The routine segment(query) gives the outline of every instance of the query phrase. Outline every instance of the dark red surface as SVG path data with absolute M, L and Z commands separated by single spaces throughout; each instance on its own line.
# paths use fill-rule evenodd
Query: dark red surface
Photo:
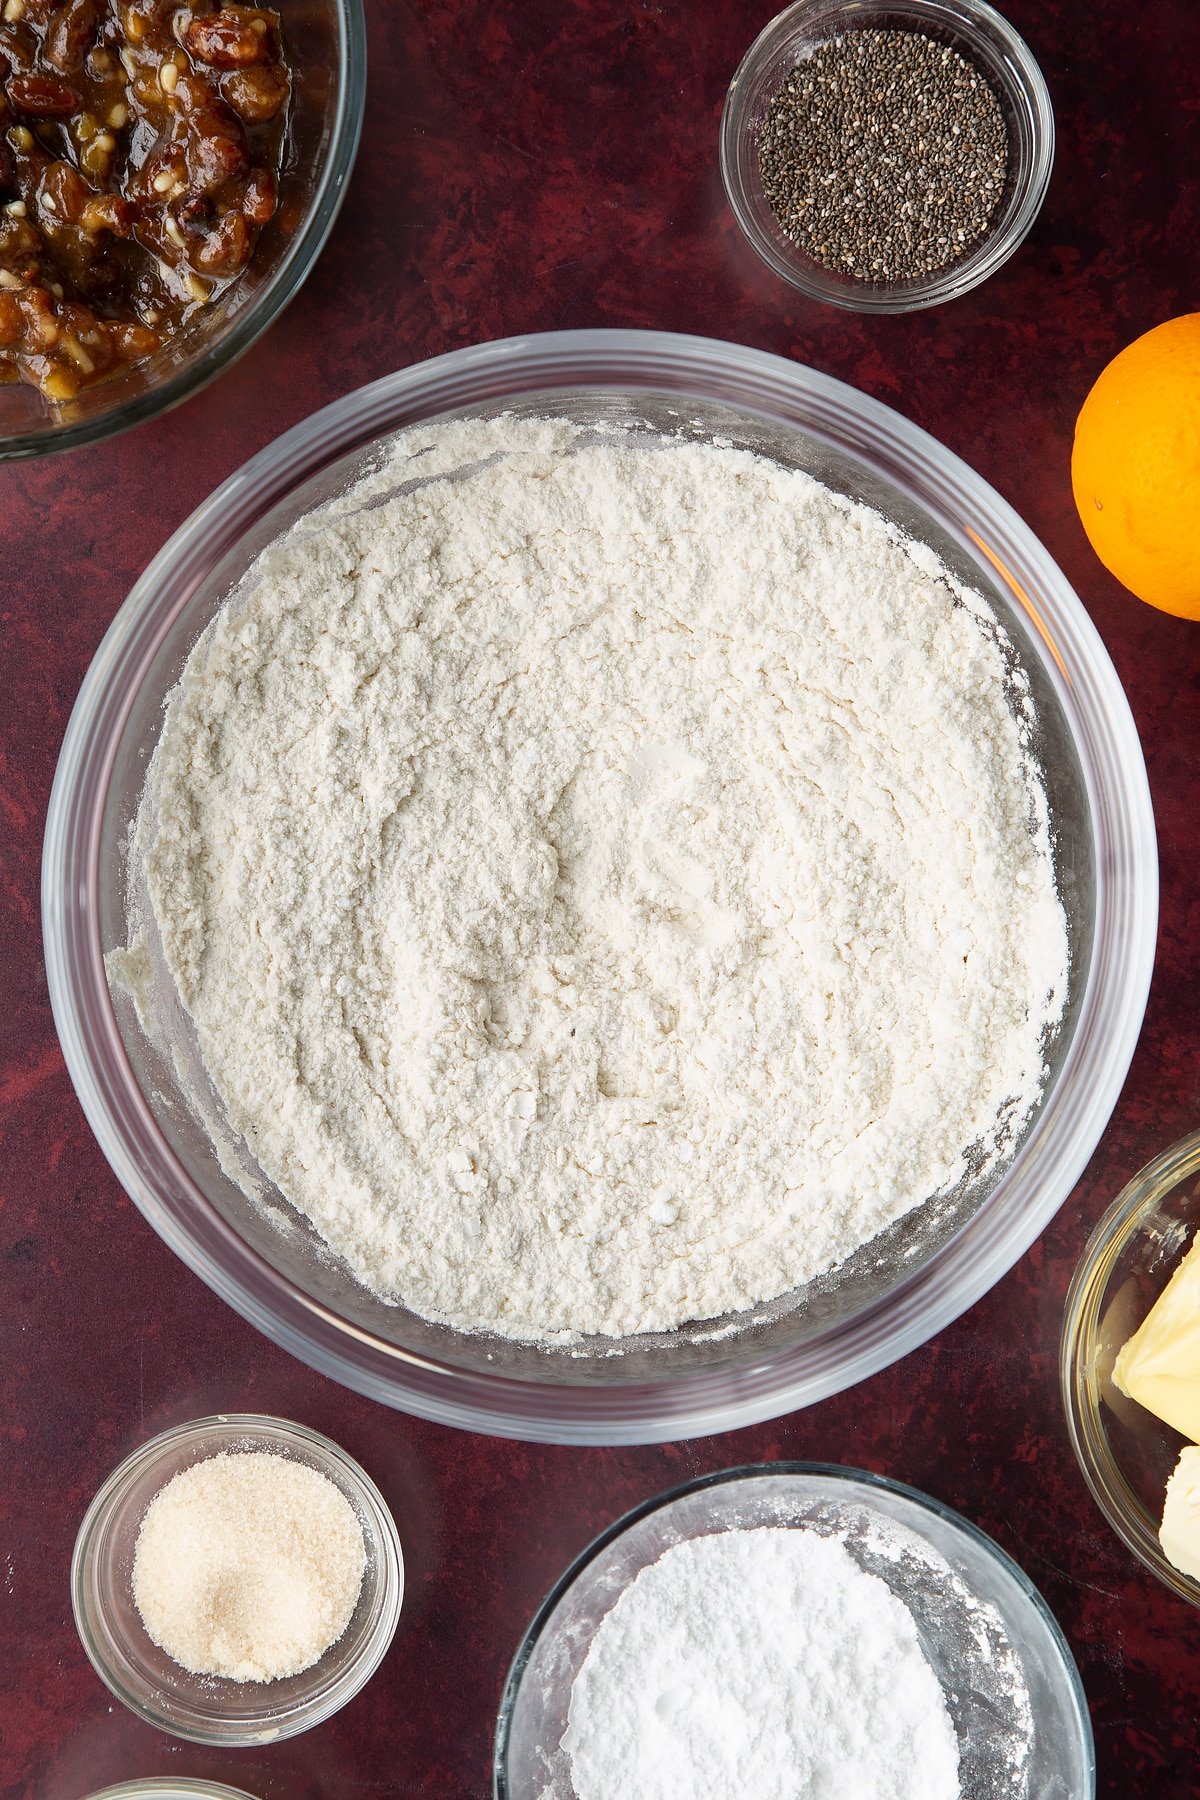
M 135 1774 L 203 1772 L 276 1800 L 339 1796 L 486 1796 L 494 1711 L 508 1660 L 543 1591 L 591 1535 L 632 1504 L 694 1473 L 758 1458 L 817 1457 L 888 1472 L 959 1508 L 997 1538 L 1041 1588 L 1075 1650 L 1093 1711 L 1103 1800 L 1190 1800 L 1197 1792 L 1200 1617 L 1154 1582 L 1108 1532 L 1085 1490 L 1065 1437 L 1055 1374 L 1064 1290 L 1090 1227 L 1121 1185 L 1147 1159 L 1200 1122 L 1200 629 L 1145 608 L 1105 575 L 1086 545 L 1069 496 L 1069 449 L 1074 415 L 1102 363 L 1143 329 L 1199 303 L 1194 278 L 1200 221 L 1200 11 L 1193 0 L 1012 0 L 1008 12 L 1041 61 L 1058 114 L 1059 156 L 1046 206 L 1027 245 L 993 281 L 955 304 L 902 319 L 865 319 L 808 303 L 770 277 L 740 240 L 721 195 L 715 143 L 724 87 L 772 0 L 429 0 L 369 0 L 372 69 L 362 151 L 344 212 L 321 262 L 291 310 L 236 372 L 172 415 L 104 447 L 0 472 L 0 809 L 4 995 L 0 1001 L 0 1383 L 0 1795 L 72 1800 Z M 455 346 L 516 332 L 593 324 L 670 328 L 733 338 L 813 364 L 889 403 L 963 455 L 1019 509 L 1071 577 L 1111 650 L 1143 736 L 1159 825 L 1164 892 L 1159 957 L 1145 1028 L 1124 1094 L 1087 1174 L 1042 1241 L 991 1294 L 937 1340 L 853 1392 L 769 1426 L 665 1449 L 591 1450 L 527 1447 L 433 1428 L 370 1404 L 313 1375 L 255 1334 L 170 1256 L 119 1189 L 83 1121 L 58 1050 L 42 969 L 37 894 L 43 821 L 58 748 L 85 666 L 132 581 L 169 532 L 247 456 L 312 409 L 370 378 Z M 395 1510 L 408 1559 L 409 1591 L 395 1647 L 370 1687 L 331 1722 L 287 1745 L 227 1754 L 174 1744 L 113 1703 L 85 1660 L 71 1623 L 67 1570 L 77 1522 L 99 1481 L 140 1439 L 173 1422 L 218 1408 L 283 1413 L 333 1435 L 366 1464 Z

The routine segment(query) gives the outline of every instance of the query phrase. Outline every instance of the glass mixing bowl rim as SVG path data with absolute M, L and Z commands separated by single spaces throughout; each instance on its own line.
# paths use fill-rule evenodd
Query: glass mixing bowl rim
M 731 212 L 749 247 L 776 276 L 808 297 L 854 312 L 895 315 L 925 309 L 963 296 L 992 276 L 1020 248 L 1037 218 L 1050 183 L 1056 147 L 1054 110 L 1044 76 L 1029 46 L 1006 17 L 985 0 L 825 0 L 794 0 L 764 26 L 741 59 L 727 91 L 720 125 L 719 148 L 722 183 Z M 762 64 L 787 43 L 807 15 L 852 16 L 864 11 L 894 13 L 900 21 L 941 24 L 970 37 L 976 56 L 983 54 L 976 38 L 990 33 L 997 43 L 987 45 L 987 72 L 1004 87 L 1013 106 L 1023 100 L 1033 149 L 1018 161 L 1020 200 L 1007 220 L 988 232 L 960 262 L 904 282 L 853 285 L 833 271 L 823 272 L 819 264 L 794 260 L 764 233 L 742 177 L 747 107 L 756 93 Z
M 180 1777 L 149 1777 L 141 1779 L 133 1778 L 99 1790 L 88 1796 L 86 1800 L 141 1800 L 147 1796 L 157 1796 L 161 1800 L 257 1800 L 249 1791 L 223 1783 L 196 1778 Z
M 283 1348 L 360 1392 L 439 1422 L 553 1442 L 639 1442 L 710 1433 L 778 1415 L 862 1379 L 924 1341 L 980 1297 L 1027 1249 L 1078 1179 L 1111 1111 L 1131 1059 L 1149 987 L 1157 919 L 1157 860 L 1145 763 L 1126 698 L 1094 625 L 1046 551 L 1007 503 L 952 453 L 891 409 L 826 375 L 757 350 L 707 339 L 647 331 L 595 330 L 541 334 L 466 347 L 371 383 L 312 415 L 254 456 L 203 502 L 154 558 L 116 615 L 85 676 L 62 746 L 47 817 L 42 896 L 46 965 L 52 1005 L 69 1072 L 95 1135 L 119 1180 L 163 1239 L 218 1293 Z M 93 899 L 99 889 L 100 819 L 120 729 L 139 682 L 112 686 L 136 662 L 140 673 L 205 573 L 262 513 L 320 468 L 410 423 L 506 398 L 596 389 L 706 396 L 788 424 L 891 479 L 975 558 L 991 564 L 1019 595 L 1049 650 L 1043 665 L 1071 725 L 1096 835 L 1096 939 L 1075 1033 L 1058 1080 L 1016 1159 L 962 1231 L 873 1306 L 772 1355 L 640 1385 L 582 1387 L 481 1373 L 384 1343 L 305 1294 L 225 1224 L 169 1149 L 130 1070 L 104 973 Z M 155 1187 L 131 1147 L 130 1133 L 170 1176 Z M 1057 1116 L 1074 1083 L 1077 1117 L 1061 1132 Z M 1069 670 L 1055 641 L 1054 626 L 1062 625 L 1076 665 Z M 842 1359 L 813 1371 L 813 1353 L 832 1346 Z M 897 1303 L 915 1294 L 920 1304 L 900 1321 Z M 1008 1192 L 1025 1169 L 1019 1210 Z M 969 1268 L 962 1269 L 964 1236 L 975 1245 Z M 1036 1147 L 1041 1175 L 1034 1183 L 1027 1168 Z M 1011 1203 L 998 1223 L 997 1195 Z
M 1095 1747 L 1086 1695 L 1075 1659 L 1063 1632 L 1041 1592 L 1017 1562 L 993 1538 L 958 1511 L 914 1486 L 877 1472 L 818 1461 L 788 1460 L 776 1462 L 742 1464 L 687 1480 L 634 1506 L 594 1537 L 555 1581 L 536 1611 L 509 1666 L 498 1710 L 493 1743 L 493 1800 L 513 1800 L 506 1769 L 511 1727 L 525 1672 L 555 1610 L 575 1582 L 595 1560 L 621 1536 L 648 1517 L 683 1499 L 710 1489 L 768 1477 L 803 1477 L 828 1481 L 833 1486 L 889 1493 L 929 1514 L 981 1547 L 1011 1579 L 1048 1631 L 1066 1680 L 1094 1795 L 1095 1781 Z
M 328 238 L 339 213 L 358 152 L 365 109 L 367 69 L 367 38 L 363 0 L 335 0 L 342 74 L 328 145 L 318 180 L 300 224 L 243 315 L 173 375 L 122 404 L 73 425 L 43 425 L 29 431 L 0 436 L 0 463 L 78 449 L 114 437 L 178 406 L 203 389 L 242 357 L 282 314 L 309 275 Z
M 276 1415 L 231 1412 L 203 1416 L 170 1425 L 138 1445 L 112 1469 L 93 1495 L 79 1526 L 72 1551 L 69 1582 L 75 1628 L 91 1666 L 111 1693 L 136 1716 L 176 1739 L 228 1749 L 262 1742 L 265 1730 L 275 1742 L 300 1734 L 326 1721 L 356 1696 L 376 1673 L 394 1640 L 403 1605 L 405 1578 L 403 1548 L 394 1518 L 378 1487 L 354 1457 L 336 1441 L 297 1421 Z M 374 1624 L 355 1657 L 339 1669 L 318 1704 L 300 1697 L 289 1714 L 281 1717 L 270 1705 L 271 1683 L 263 1686 L 263 1707 L 239 1721 L 212 1723 L 180 1720 L 150 1704 L 120 1677 L 108 1652 L 108 1633 L 96 1629 L 92 1614 L 102 1616 L 93 1599 L 97 1584 L 92 1560 L 98 1534 L 106 1528 L 113 1509 L 137 1478 L 151 1469 L 177 1447 L 215 1434 L 234 1440 L 259 1434 L 308 1450 L 323 1473 L 336 1468 L 354 1492 L 379 1551 Z M 336 1653 L 336 1643 L 324 1655 Z
M 1162 1552 L 1153 1517 L 1133 1491 L 1111 1449 L 1101 1418 L 1099 1393 L 1085 1370 L 1100 1318 L 1100 1313 L 1116 1262 L 1145 1216 L 1179 1183 L 1200 1171 L 1200 1132 L 1195 1130 L 1165 1149 L 1133 1175 L 1098 1221 L 1075 1268 L 1066 1299 L 1060 1345 L 1060 1386 L 1069 1439 L 1083 1478 L 1104 1520 L 1128 1550 L 1169 1589 L 1193 1607 L 1200 1607 L 1200 1583 L 1173 1567 Z

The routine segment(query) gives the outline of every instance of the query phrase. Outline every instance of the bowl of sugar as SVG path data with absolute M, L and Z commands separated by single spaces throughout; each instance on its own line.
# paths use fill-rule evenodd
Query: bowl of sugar
M 493 1752 L 496 1800 L 615 1800 L 632 1792 L 804 1792 L 813 1794 L 888 1793 L 902 1800 L 1044 1800 L 1050 1795 L 1086 1800 L 1095 1793 L 1094 1751 L 1086 1701 L 1068 1646 L 1036 1588 L 997 1545 L 962 1517 L 916 1490 L 873 1474 L 821 1464 L 783 1463 L 723 1470 L 662 1494 L 620 1519 L 583 1552 L 548 1594 L 514 1658 L 502 1698 Z
M 230 1414 L 183 1423 L 149 1440 L 117 1467 L 95 1495 L 79 1530 L 72 1561 L 71 1588 L 76 1625 L 89 1659 L 110 1690 L 138 1716 L 176 1737 L 213 1745 L 259 1744 L 302 1732 L 328 1718 L 365 1685 L 385 1655 L 397 1627 L 403 1592 L 403 1560 L 397 1529 L 381 1494 L 360 1466 L 333 1442 L 297 1423 L 262 1416 Z

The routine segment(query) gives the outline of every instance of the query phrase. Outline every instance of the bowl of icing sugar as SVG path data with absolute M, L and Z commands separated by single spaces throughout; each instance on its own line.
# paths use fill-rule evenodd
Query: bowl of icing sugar
M 676 1800 L 702 1793 L 886 1796 L 888 1800 L 1086 1800 L 1095 1793 L 1095 1757 L 1086 1701 L 1071 1653 L 1037 1589 L 993 1541 L 938 1501 L 880 1476 L 824 1464 L 782 1463 L 724 1470 L 660 1495 L 618 1521 L 583 1552 L 546 1597 L 514 1659 L 501 1701 L 493 1753 L 496 1800 Z
M 1114 669 L 1080 602 L 1026 526 L 970 469 L 898 415 L 818 372 L 739 346 L 653 332 L 559 333 L 468 348 L 373 384 L 305 422 L 247 464 L 167 543 L 122 607 L 86 678 L 65 739 L 48 817 L 42 885 L 48 982 L 68 1068 L 110 1166 L 158 1233 L 221 1296 L 291 1353 L 376 1400 L 470 1430 L 563 1442 L 652 1442 L 726 1430 L 816 1401 L 882 1368 L 957 1317 L 1014 1264 L 1074 1187 L 1114 1106 L 1137 1038 L 1154 954 L 1157 884 L 1153 820 L 1138 736 Z

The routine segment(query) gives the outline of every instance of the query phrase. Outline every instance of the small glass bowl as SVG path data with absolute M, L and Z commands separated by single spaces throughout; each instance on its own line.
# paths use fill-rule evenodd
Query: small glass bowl
M 744 57 L 730 85 L 723 112 L 720 143 L 721 173 L 733 214 L 752 247 L 776 274 L 807 295 L 843 308 L 874 313 L 900 313 L 925 308 L 958 297 L 988 278 L 1014 253 L 1027 234 L 1042 204 L 1053 164 L 1055 136 L 1053 109 L 1043 76 L 1025 42 L 986 0 L 798 0 L 766 26 Z M 757 154 L 758 136 L 769 106 L 784 78 L 818 46 L 850 30 L 887 29 L 914 31 L 950 45 L 983 71 L 1000 102 L 1010 138 L 1007 183 L 985 236 L 955 262 L 933 273 L 891 282 L 862 280 L 827 268 L 812 258 L 783 231 L 764 192 Z
M 1177 1595 L 1200 1608 L 1200 1584 L 1173 1567 L 1162 1552 L 1158 1535 L 1167 1482 L 1186 1439 L 1114 1387 L 1111 1374 L 1119 1349 L 1144 1321 L 1200 1226 L 1200 1134 L 1197 1130 L 1161 1154 L 1136 1174 L 1101 1218 L 1078 1265 L 1067 1297 L 1060 1366 L 1063 1399 L 1071 1441 L 1089 1489 L 1112 1529 L 1141 1562 Z
M 116 1697 L 142 1718 L 173 1736 L 210 1745 L 233 1746 L 263 1743 L 294 1735 L 324 1721 L 354 1696 L 377 1669 L 393 1638 L 400 1614 L 403 1588 L 402 1552 L 395 1524 L 378 1490 L 358 1464 L 331 1441 L 298 1424 L 268 1417 L 230 1414 L 185 1423 L 155 1437 L 122 1462 L 97 1492 L 80 1527 L 72 1559 L 71 1592 L 77 1630 L 94 1668 Z M 330 1478 L 353 1508 L 363 1531 L 367 1563 L 357 1607 L 344 1633 L 309 1670 L 268 1683 L 240 1682 L 186 1672 L 147 1636 L 132 1594 L 132 1567 L 137 1535 L 150 1500 L 180 1471 L 220 1452 L 273 1452 L 301 1462 Z
M 498 1714 L 493 1763 L 494 1800 L 571 1800 L 570 1754 L 562 1749 L 572 1687 L 602 1621 L 643 1569 L 680 1542 L 728 1530 L 768 1527 L 808 1529 L 840 1538 L 858 1566 L 879 1577 L 912 1613 L 923 1651 L 943 1689 L 958 1741 L 961 1790 L 973 1800 L 1043 1800 L 1050 1795 L 1090 1800 L 1095 1792 L 1095 1756 L 1087 1704 L 1071 1653 L 1042 1597 L 1020 1568 L 985 1534 L 937 1500 L 884 1477 L 831 1464 L 781 1463 L 735 1468 L 694 1480 L 643 1504 L 602 1533 L 562 1576 L 540 1607 L 511 1665 Z
M 131 1780 L 109 1787 L 90 1796 L 88 1800 L 255 1800 L 255 1797 L 242 1790 L 223 1784 L 184 1778 L 179 1779 L 162 1777 Z
M 288 51 L 294 75 L 293 100 L 275 218 L 266 226 L 244 273 L 182 332 L 146 361 L 128 365 L 108 379 L 83 389 L 71 403 L 50 404 L 31 384 L 0 382 L 0 462 L 86 445 L 131 428 L 191 397 L 249 349 L 285 308 L 305 280 L 324 245 L 338 213 L 357 152 L 364 109 L 366 81 L 366 34 L 363 0 L 308 0 L 287 10 Z

